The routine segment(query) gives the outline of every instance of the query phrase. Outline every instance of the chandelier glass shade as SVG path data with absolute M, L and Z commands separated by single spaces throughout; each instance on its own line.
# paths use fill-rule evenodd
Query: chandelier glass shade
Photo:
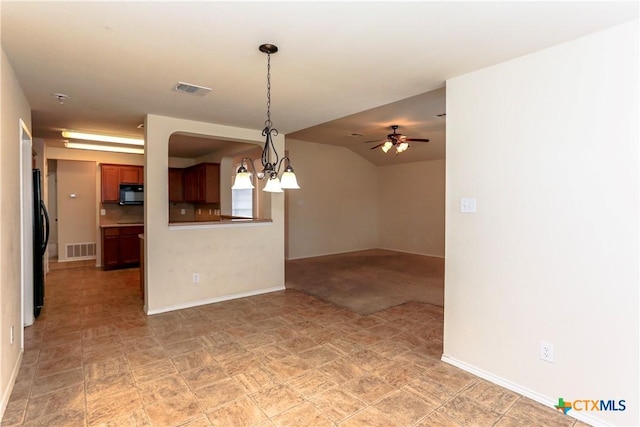
M 251 189 L 255 188 L 251 181 L 251 175 L 245 167 L 241 165 L 237 171 L 232 189 L 236 190 Z

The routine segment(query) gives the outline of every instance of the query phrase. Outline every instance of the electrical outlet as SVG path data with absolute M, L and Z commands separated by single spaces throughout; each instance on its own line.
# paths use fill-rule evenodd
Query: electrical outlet
M 460 212 L 463 213 L 468 213 L 475 214 L 476 212 L 476 199 L 474 198 L 461 198 L 460 201 Z
M 100 209 L 100 214 L 101 216 L 105 216 L 106 214 L 106 209 Z
M 14 342 L 15 337 L 14 336 L 14 325 L 11 325 L 10 328 L 10 344 L 13 344 Z
M 193 276 L 193 283 L 196 284 L 200 282 L 200 274 L 198 273 L 194 273 Z
M 180 211 L 181 215 L 185 215 L 186 214 L 186 210 L 185 209 L 181 209 Z
M 553 345 L 550 343 L 544 341 L 540 341 L 540 358 L 545 361 L 552 363 L 554 363 L 554 352 Z

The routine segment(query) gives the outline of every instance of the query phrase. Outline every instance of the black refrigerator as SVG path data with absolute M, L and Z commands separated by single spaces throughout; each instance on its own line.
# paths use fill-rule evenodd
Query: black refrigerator
M 34 310 L 34 316 L 38 317 L 44 304 L 45 283 L 44 256 L 49 237 L 49 218 L 42 196 L 42 178 L 40 169 L 33 169 L 33 258 Z

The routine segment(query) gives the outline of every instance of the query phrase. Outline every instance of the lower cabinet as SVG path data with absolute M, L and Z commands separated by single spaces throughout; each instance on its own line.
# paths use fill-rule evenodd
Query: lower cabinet
M 103 228 L 102 237 L 103 267 L 105 270 L 133 267 L 140 265 L 140 247 L 138 235 L 144 233 L 144 226 L 129 226 L 127 227 L 115 227 Z

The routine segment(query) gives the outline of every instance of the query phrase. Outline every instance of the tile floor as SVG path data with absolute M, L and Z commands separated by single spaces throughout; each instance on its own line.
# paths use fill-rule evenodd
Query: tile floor
M 575 420 L 438 360 L 442 350 L 443 308 L 421 303 L 409 303 L 364 317 L 299 292 L 290 290 L 152 316 L 143 314 L 138 282 L 138 269 L 105 272 L 87 267 L 52 271 L 49 275 L 45 308 L 34 326 L 25 329 L 25 355 L 1 426 L 305 426 L 580 426 Z

